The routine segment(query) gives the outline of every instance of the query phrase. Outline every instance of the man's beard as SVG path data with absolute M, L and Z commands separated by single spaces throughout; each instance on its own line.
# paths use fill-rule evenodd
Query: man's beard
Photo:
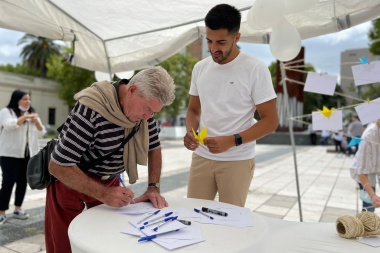
M 215 58 L 214 55 L 210 52 L 211 55 L 214 62 L 218 63 L 222 63 L 224 60 L 228 58 L 232 51 L 232 46 L 229 51 L 228 50 L 225 54 L 221 51 L 217 51 L 221 53 L 221 57 Z

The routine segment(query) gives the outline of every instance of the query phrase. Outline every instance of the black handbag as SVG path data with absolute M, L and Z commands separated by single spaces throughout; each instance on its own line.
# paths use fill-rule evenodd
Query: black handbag
M 36 189 L 40 190 L 44 189 L 55 181 L 57 179 L 49 173 L 49 165 L 51 154 L 58 143 L 58 139 L 52 139 L 47 143 L 45 147 L 40 150 L 37 154 L 31 157 L 28 163 L 27 168 L 27 181 L 31 189 Z M 90 161 L 84 161 L 84 159 L 81 159 L 80 164 L 77 164 L 80 169 L 85 172 L 91 167 L 95 166 L 95 164 L 109 157 L 127 143 L 139 129 L 141 122 L 140 122 L 123 141 L 116 149 L 104 156 L 94 160 Z M 58 129 L 60 133 L 63 125 Z
M 56 180 L 55 177 L 50 174 L 48 169 L 51 155 L 54 149 L 58 142 L 58 139 L 52 139 L 47 143 L 45 147 L 40 150 L 37 154 L 31 157 L 28 163 L 27 168 L 27 181 L 31 189 L 36 189 L 41 190 L 45 188 Z

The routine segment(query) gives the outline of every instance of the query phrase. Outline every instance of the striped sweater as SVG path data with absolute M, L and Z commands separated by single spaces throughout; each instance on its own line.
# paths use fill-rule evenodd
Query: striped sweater
M 82 156 L 87 160 L 96 159 L 109 153 L 114 151 L 124 139 L 124 128 L 116 125 L 108 121 L 98 113 L 78 102 L 77 102 L 64 124 L 63 128 L 58 137 L 59 142 L 51 156 L 51 160 L 62 166 L 73 166 L 79 163 Z M 115 152 L 111 157 L 101 162 L 89 171 L 100 175 L 110 175 L 124 173 L 123 152 L 124 148 L 120 148 L 119 151 Z M 149 142 L 149 151 L 156 149 L 160 147 L 160 143 L 155 119 L 152 117 L 148 120 Z

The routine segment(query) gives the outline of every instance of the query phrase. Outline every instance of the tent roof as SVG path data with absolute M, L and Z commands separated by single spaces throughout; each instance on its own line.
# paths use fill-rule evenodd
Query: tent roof
M 72 64 L 87 69 L 113 73 L 144 68 L 151 65 L 155 65 L 166 59 L 205 34 L 204 17 L 211 8 L 221 2 L 214 0 L 158 0 L 154 1 L 144 0 L 80 0 L 0 0 L 0 27 L 24 32 L 53 39 L 71 41 L 75 40 L 75 56 Z M 299 31 L 302 39 L 309 38 L 342 30 L 380 17 L 380 0 L 319 0 L 315 6 L 307 10 L 285 16 Z M 272 29 L 255 30 L 247 24 L 247 14 L 255 0 L 227 0 L 223 3 L 231 4 L 242 11 L 241 41 L 257 43 L 267 43 Z

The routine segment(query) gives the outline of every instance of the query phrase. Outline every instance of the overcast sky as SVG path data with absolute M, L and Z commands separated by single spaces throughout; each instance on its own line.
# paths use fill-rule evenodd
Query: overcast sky
M 302 44 L 305 48 L 305 63 L 310 63 L 315 67 L 317 72 L 325 72 L 332 75 L 340 76 L 340 53 L 349 49 L 367 48 L 369 47 L 368 32 L 372 26 L 372 22 L 367 22 L 360 25 L 355 26 L 351 28 L 337 33 L 329 34 L 309 39 L 303 40 Z M 248 43 L 240 43 L 241 50 L 246 52 L 264 61 L 268 65 L 275 60 L 270 51 L 269 45 L 254 44 Z
M 368 46 L 368 32 L 372 25 L 370 21 L 362 24 L 340 32 L 317 37 L 302 41 L 302 44 L 305 48 L 305 63 L 311 63 L 316 68 L 317 72 L 325 72 L 331 75 L 335 75 L 339 76 L 340 70 L 340 53 L 348 49 L 367 48 Z M 22 33 L 0 28 L 0 65 L 9 64 L 7 63 L 14 64 L 21 62 L 19 55 L 21 50 L 21 46 L 17 46 L 17 41 L 25 34 Z M 268 45 L 244 43 L 240 43 L 241 50 L 250 54 L 264 61 L 268 65 L 275 60 L 271 53 Z

